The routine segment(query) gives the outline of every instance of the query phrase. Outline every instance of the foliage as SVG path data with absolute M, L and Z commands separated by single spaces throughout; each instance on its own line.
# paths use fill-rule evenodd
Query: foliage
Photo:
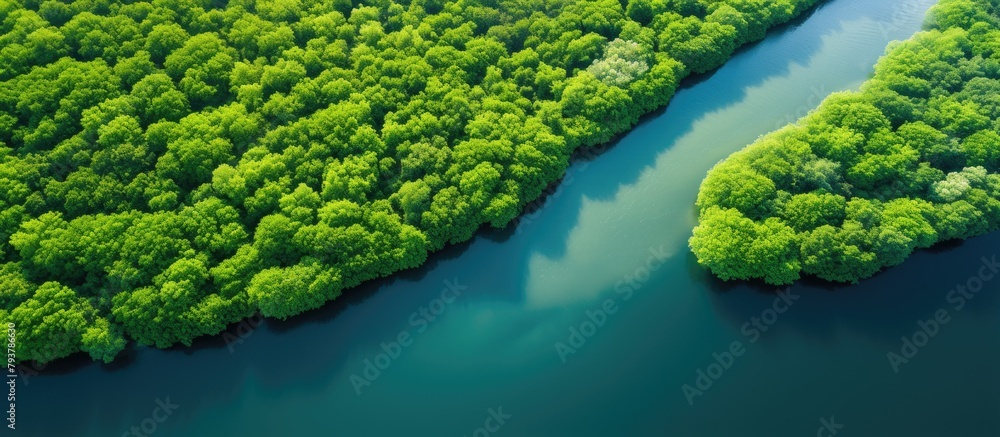
M 818 0 L 719 0 L 451 1 L 354 3 L 340 0 L 180 1 L 0 1 L 0 312 L 22 329 L 20 359 L 48 361 L 80 350 L 109 362 L 127 341 L 163 347 L 216 333 L 256 311 L 281 319 L 319 306 L 359 283 L 423 263 L 429 251 L 470 238 L 480 226 L 504 227 L 565 172 L 575 149 L 601 143 L 632 127 L 642 115 L 666 104 L 685 75 L 718 67 L 739 45 L 762 38 L 766 29 L 789 20 Z M 969 109 L 941 105 L 941 118 L 966 117 Z M 981 149 L 991 138 L 983 137 L 958 146 Z M 999 159 L 984 150 L 969 166 Z
M 939 241 L 965 238 L 1000 229 L 1000 105 L 1000 19 L 995 3 L 982 0 L 942 0 L 929 14 L 930 29 L 901 44 L 895 45 L 876 67 L 876 74 L 858 92 L 833 94 L 805 118 L 761 139 L 712 168 L 698 193 L 699 222 L 689 243 L 700 264 L 724 280 L 760 278 L 771 284 L 789 284 L 804 274 L 832 281 L 855 282 L 906 259 L 914 249 L 928 247 Z

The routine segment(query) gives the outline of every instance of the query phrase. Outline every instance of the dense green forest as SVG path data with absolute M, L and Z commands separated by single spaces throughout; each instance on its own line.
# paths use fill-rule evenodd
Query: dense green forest
M 894 44 L 876 66 L 876 73 L 859 91 L 833 94 L 807 117 L 761 139 L 715 166 L 701 186 L 697 202 L 700 221 L 689 243 L 699 262 L 724 280 L 760 278 L 771 284 L 789 284 L 805 274 L 831 281 L 854 282 L 905 260 L 914 249 L 929 247 L 937 242 L 980 235 L 1000 228 L 1000 21 L 997 4 L 988 0 L 943 0 L 930 10 L 925 31 L 906 42 Z
M 131 340 L 160 348 L 219 331 L 259 310 L 264 316 L 284 318 L 319 306 L 361 282 L 422 264 L 429 252 L 470 238 L 481 225 L 505 226 L 566 171 L 573 150 L 605 142 L 634 125 L 640 116 L 666 104 L 683 77 L 717 68 L 742 44 L 762 38 L 768 28 L 790 20 L 818 0 L 499 0 L 327 1 L 305 0 L 0 0 L 0 316 L 18 325 L 18 359 L 49 361 L 81 350 L 110 362 Z

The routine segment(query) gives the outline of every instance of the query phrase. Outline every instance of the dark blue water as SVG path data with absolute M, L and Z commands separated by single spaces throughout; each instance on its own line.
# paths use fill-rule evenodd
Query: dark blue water
M 231 328 L 229 335 L 198 340 L 193 348 L 136 351 L 110 367 L 70 358 L 19 384 L 18 433 L 22 435 L 123 435 L 134 425 L 158 436 L 268 435 L 417 436 L 812 436 L 825 426 L 844 436 L 1000 436 L 1000 279 L 978 280 L 982 262 L 998 253 L 999 234 L 920 252 L 905 263 L 854 287 L 807 282 L 786 289 L 788 305 L 771 288 L 721 283 L 699 268 L 685 245 L 694 221 L 693 202 L 701 179 L 714 163 L 762 135 L 805 114 L 830 92 L 855 88 L 867 78 L 889 40 L 904 39 L 916 32 L 931 1 L 835 0 L 741 53 L 714 74 L 689 83 L 665 110 L 649 119 L 600 156 L 580 160 L 543 207 L 526 215 L 515 229 L 486 233 L 434 256 L 425 267 L 360 287 L 331 305 L 288 321 Z M 968 298 L 948 293 L 961 283 L 982 289 Z M 904 335 L 922 345 L 903 355 Z M 937 314 L 948 322 L 925 325 L 932 336 L 918 330 Z M 892 367 L 887 353 L 911 358 Z

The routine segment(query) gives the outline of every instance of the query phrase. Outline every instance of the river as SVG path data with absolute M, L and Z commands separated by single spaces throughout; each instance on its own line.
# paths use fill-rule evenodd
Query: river
M 249 322 L 221 336 L 199 339 L 192 348 L 133 350 L 112 365 L 98 365 L 80 357 L 58 362 L 17 384 L 17 434 L 33 436 L 117 436 L 135 429 L 156 436 L 772 436 L 993 436 L 1000 435 L 1000 282 L 987 279 L 1000 238 L 995 234 L 916 253 L 905 263 L 852 287 L 806 280 L 784 290 L 716 280 L 698 266 L 686 245 L 696 217 L 693 204 L 700 181 L 712 165 L 767 132 L 805 114 L 831 92 L 859 87 L 890 40 L 905 39 L 919 30 L 930 1 L 834 0 L 770 34 L 766 40 L 743 50 L 716 72 L 685 83 L 668 108 L 650 116 L 599 156 L 578 160 L 546 202 L 506 231 L 483 231 L 471 241 L 434 254 L 426 266 L 364 285 L 326 307 L 286 321 Z M 948 293 L 961 283 L 982 290 L 968 298 Z

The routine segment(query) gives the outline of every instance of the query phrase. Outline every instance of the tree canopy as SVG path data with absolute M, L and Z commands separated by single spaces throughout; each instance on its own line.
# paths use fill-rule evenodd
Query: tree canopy
M 764 137 L 716 165 L 702 183 L 697 202 L 699 220 L 689 244 L 700 263 L 724 280 L 758 278 L 772 284 L 790 284 L 804 274 L 832 281 L 855 282 L 903 261 L 916 249 L 928 247 L 940 241 L 967 238 L 1000 229 L 1000 35 L 1000 11 L 994 2 L 983 0 L 943 0 L 929 11 L 928 30 L 894 47 L 877 63 L 875 75 L 856 92 L 835 93 L 803 119 Z
M 762 38 L 767 29 L 796 17 L 817 0 L 448 1 L 184 0 L 24 1 L 0 0 L 0 312 L 25 332 L 20 359 L 48 361 L 80 350 L 109 361 L 131 340 L 160 348 L 213 334 L 259 310 L 265 316 L 283 318 L 319 306 L 359 283 L 421 264 L 429 252 L 469 238 L 482 225 L 504 227 L 565 172 L 573 151 L 607 141 L 668 101 L 684 76 L 718 67 L 742 44 Z M 992 102 L 956 106 L 939 102 L 941 120 L 962 119 L 962 133 L 983 123 L 974 113 Z M 981 136 L 955 147 L 983 148 L 992 138 Z M 974 155 L 985 164 L 1000 159 L 984 149 Z M 963 189 L 942 185 L 942 196 Z

